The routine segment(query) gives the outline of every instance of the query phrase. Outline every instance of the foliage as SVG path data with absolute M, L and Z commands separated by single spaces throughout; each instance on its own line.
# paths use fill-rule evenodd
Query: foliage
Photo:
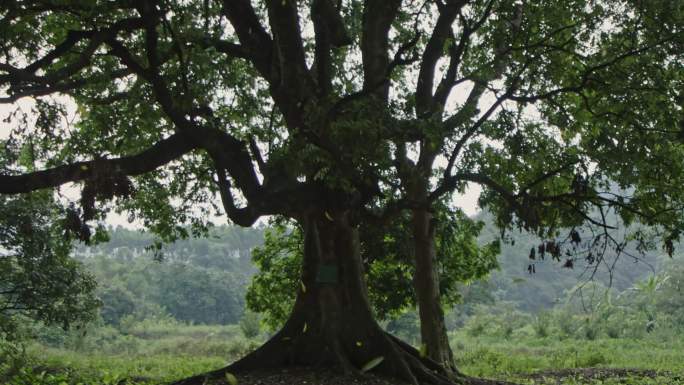
M 644 339 L 649 336 L 666 339 L 674 333 L 681 332 L 684 328 L 681 317 L 681 307 L 669 306 L 673 300 L 677 301 L 679 297 L 672 292 L 673 287 L 668 284 L 671 280 L 681 280 L 682 271 L 678 266 L 679 256 L 670 263 L 666 264 L 659 275 L 648 277 L 634 283 L 633 287 L 617 292 L 596 283 L 580 285 L 568 293 L 563 301 L 551 309 L 538 313 L 532 317 L 511 308 L 507 311 L 505 304 L 500 302 L 478 305 L 475 312 L 467 318 L 464 329 L 470 336 L 490 336 L 509 337 L 522 336 L 542 338 L 575 339 L 595 340 L 608 338 L 617 339 Z M 661 281 L 661 285 L 653 284 Z M 669 277 L 666 281 L 663 277 Z
M 303 254 L 303 239 L 301 231 L 297 228 L 290 228 L 280 223 L 274 223 L 274 226 L 265 232 L 263 246 L 253 249 L 252 259 L 259 272 L 254 276 L 246 294 L 246 301 L 249 308 L 255 312 L 263 314 L 265 324 L 272 329 L 280 327 L 290 314 L 294 301 L 295 293 L 299 290 L 307 290 L 302 285 L 300 280 L 301 262 Z
M 251 311 L 247 310 L 243 315 L 240 320 L 239 325 L 243 333 L 246 338 L 251 339 L 257 337 L 260 333 L 260 319 L 259 314 Z
M 25 354 L 17 357 L 17 370 L 11 371 L 4 366 L 0 368 L 0 383 L 43 384 L 53 385 L 48 379 L 60 378 L 69 384 L 118 385 L 129 379 L 131 384 L 161 384 L 182 377 L 208 371 L 240 357 L 256 348 L 260 340 L 243 338 L 238 325 L 190 325 L 171 321 L 145 320 L 131 324 L 126 334 L 105 325 L 91 325 L 86 334 L 42 327 L 38 332 L 41 336 L 47 333 L 60 333 L 64 335 L 59 343 L 48 343 L 39 336 L 38 343 L 27 341 Z M 53 384 L 62 385 L 59 381 Z
M 366 264 L 367 280 L 369 284 L 369 296 L 377 317 L 381 319 L 391 318 L 417 305 L 413 286 L 406 283 L 415 278 L 415 265 L 413 253 L 414 244 L 411 235 L 410 217 L 406 215 L 396 219 L 389 227 L 381 228 L 370 226 L 361 228 L 361 239 L 362 257 Z M 448 306 L 460 302 L 461 296 L 458 285 L 481 279 L 498 267 L 499 240 L 479 244 L 478 237 L 484 226 L 484 222 L 469 218 L 460 210 L 450 209 L 444 205 L 438 205 L 434 220 L 436 224 L 436 251 L 435 268 L 439 273 L 439 287 L 443 305 Z
M 0 332 L 11 333 L 16 326 L 15 321 L 19 315 L 51 324 L 57 324 L 66 329 L 74 324 L 81 324 L 92 319 L 100 303 L 94 295 L 95 282 L 92 276 L 85 272 L 81 264 L 69 256 L 71 249 L 72 237 L 65 233 L 57 218 L 64 213 L 54 200 L 50 192 L 40 192 L 18 196 L 0 196 Z
M 512 231 L 507 233 L 505 239 L 501 244 L 501 250 L 498 260 L 500 268 L 492 272 L 486 283 L 479 283 L 475 285 L 473 294 L 484 297 L 476 301 L 466 300 L 466 307 L 460 307 L 458 312 L 472 312 L 467 307 L 469 302 L 486 302 L 493 299 L 515 303 L 515 307 L 534 314 L 564 302 L 568 293 L 580 286 L 585 286 L 584 293 L 591 294 L 593 286 L 588 282 L 595 282 L 619 292 L 632 288 L 636 282 L 646 278 L 670 259 L 666 254 L 656 250 L 641 255 L 634 249 L 636 245 L 628 245 L 623 248 L 621 254 L 609 249 L 603 257 L 610 268 L 578 264 L 573 269 L 564 267 L 565 259 L 559 262 L 549 258 L 532 260 L 529 257 L 531 248 L 537 250 L 540 243 L 538 238 L 526 232 Z M 495 220 L 486 210 L 476 215 L 476 219 L 486 223 L 479 237 L 479 242 L 486 243 L 499 238 L 501 233 L 490 223 Z M 596 302 L 602 299 L 605 290 L 597 289 L 594 296 Z M 535 272 L 531 273 L 528 269 L 530 264 L 534 264 Z M 671 259 L 675 265 L 677 258 Z
M 680 361 L 682 356 L 680 336 L 671 336 L 674 340 L 659 340 L 601 339 L 593 341 L 577 340 L 559 340 L 552 338 L 541 338 L 529 337 L 506 340 L 491 338 L 481 338 L 475 339 L 459 333 L 453 336 L 463 348 L 454 350 L 459 364 L 469 375 L 495 377 L 509 381 L 546 371 L 550 372 L 549 377 L 555 372 L 561 372 L 565 369 L 578 368 L 634 368 L 658 371 L 668 371 L 673 374 L 662 373 L 665 378 L 672 379 L 682 375 L 684 370 Z M 577 383 L 584 384 L 592 383 L 586 380 Z M 643 382 L 647 384 L 654 384 L 659 382 Z
M 251 250 L 263 242 L 263 227 L 243 228 L 235 226 L 215 226 L 210 228 L 204 237 L 181 239 L 163 245 L 161 251 L 162 261 L 190 264 L 205 268 L 211 268 L 225 270 L 247 275 L 251 274 L 254 270 L 250 260 Z M 94 245 L 77 247 L 75 255 L 84 258 L 89 255 L 102 255 L 110 257 L 118 261 L 125 261 L 141 257 L 150 259 L 157 255 L 154 249 L 156 239 L 153 233 L 133 230 L 119 226 L 108 230 L 108 241 Z
M 245 287 L 254 271 L 249 254 L 251 248 L 261 243 L 261 230 L 241 230 L 236 228 L 216 227 L 211 230 L 208 238 L 202 239 L 181 240 L 164 246 L 164 258 L 160 261 L 154 261 L 154 252 L 146 248 L 154 242 L 150 234 L 118 228 L 109 230 L 110 242 L 89 247 L 79 247 L 74 254 L 96 278 L 99 283 L 96 293 L 104 303 L 100 313 L 106 323 L 118 326 L 125 317 L 134 320 L 171 317 L 181 321 L 209 324 L 236 324 L 243 312 Z
M 381 320 L 397 317 L 408 309 L 416 307 L 415 293 L 412 285 L 406 285 L 415 277 L 409 216 L 404 216 L 387 228 L 372 226 L 362 227 L 360 234 L 362 260 L 365 264 L 366 278 L 369 285 L 369 297 L 376 315 Z M 265 314 L 266 323 L 272 328 L 280 327 L 288 317 L 297 290 L 304 290 L 299 280 L 303 250 L 301 230 L 296 226 L 288 226 L 286 222 L 279 222 L 266 231 L 264 245 L 253 250 L 253 260 L 259 270 L 247 291 L 247 304 L 253 310 Z M 484 226 L 483 222 L 470 219 L 460 210 L 455 211 L 442 207 L 437 218 L 437 252 L 436 267 L 440 272 L 440 289 L 446 306 L 460 301 L 457 285 L 483 278 L 498 266 L 496 258 L 499 251 L 499 242 L 495 240 L 482 246 L 478 245 L 478 237 Z
M 24 342 L 18 340 L 13 336 L 12 340 L 8 340 L 4 335 L 0 335 L 0 380 L 20 372 L 23 367 L 25 367 L 28 359 L 26 354 Z
M 71 181 L 82 183 L 83 199 L 76 213 L 81 224 L 89 225 L 115 207 L 141 221 L 164 241 L 207 233 L 209 213 L 220 211 L 215 201 L 221 195 L 224 211 L 237 223 L 250 225 L 263 215 L 282 215 L 294 219 L 313 203 L 322 211 L 340 206 L 359 214 L 411 206 L 417 184 L 424 184 L 422 203 L 429 204 L 474 182 L 483 187 L 480 204 L 489 207 L 501 228 L 519 227 L 552 239 L 560 226 L 596 225 L 586 215 L 592 210 L 611 212 L 630 225 L 637 220 L 663 234 L 662 243 L 670 251 L 680 232 L 680 212 L 682 175 L 681 114 L 682 5 L 664 0 L 644 2 L 603 1 L 486 2 L 412 4 L 401 7 L 397 1 L 366 7 L 359 1 L 344 2 L 326 14 L 324 25 L 337 25 L 335 42 L 301 36 L 300 24 L 319 37 L 323 30 L 304 4 L 286 2 L 228 7 L 191 1 L 134 5 L 126 1 L 23 8 L 13 2 L 3 11 L 2 76 L 3 104 L 33 96 L 35 128 L 17 112 L 10 118 L 18 126 L 4 143 L 3 168 L 16 175 L 33 171 L 18 161 L 29 147 L 37 163 L 49 167 L 63 164 L 71 173 L 50 172 L 40 183 L 56 186 Z M 80 115 L 70 127 L 58 117 L 67 109 L 63 102 L 45 96 L 67 92 Z M 7 191 L 27 191 L 44 187 L 27 175 L 7 181 Z M 428 166 L 412 169 L 411 150 Z M 290 28 L 265 27 L 270 19 L 283 21 Z M 620 186 L 621 194 L 608 193 L 611 184 Z M 289 16 L 267 18 L 266 10 Z M 438 156 L 447 160 L 447 166 L 436 167 Z M 364 19 L 385 27 L 375 31 Z M 315 56 L 326 64 L 312 66 Z
M 406 311 L 398 315 L 387 321 L 385 328 L 385 330 L 415 346 L 420 346 L 420 323 L 417 312 L 413 310 Z

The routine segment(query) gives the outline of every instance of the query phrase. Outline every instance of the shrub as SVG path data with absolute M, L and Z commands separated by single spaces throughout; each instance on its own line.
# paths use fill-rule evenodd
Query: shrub
M 21 369 L 27 366 L 29 359 L 26 353 L 24 344 L 20 341 L 10 341 L 6 339 L 0 334 L 0 383 L 9 383 L 9 379 L 21 371 Z
M 584 367 L 593 367 L 604 364 L 608 363 L 609 361 L 602 353 L 597 351 L 594 351 L 588 354 L 580 356 L 577 366 Z
M 260 318 L 258 314 L 252 311 L 246 310 L 240 320 L 239 324 L 241 329 L 243 333 L 246 338 L 254 338 L 258 336 L 260 332 L 261 327 L 260 322 Z
M 550 323 L 551 325 L 551 319 L 550 315 L 546 312 L 540 312 L 534 319 L 533 325 L 535 333 L 537 337 L 544 338 L 548 337 L 549 333 Z

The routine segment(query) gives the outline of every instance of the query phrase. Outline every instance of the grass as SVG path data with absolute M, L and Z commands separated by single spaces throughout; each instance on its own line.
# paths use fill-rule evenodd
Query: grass
M 219 326 L 189 325 L 172 322 L 142 322 L 125 327 L 120 331 L 110 327 L 93 328 L 87 334 L 71 333 L 61 338 L 51 338 L 51 343 L 30 343 L 14 364 L 2 364 L 2 354 L 0 354 L 0 383 L 15 385 L 120 385 L 125 383 L 150 385 L 163 383 L 220 368 L 251 351 L 261 343 L 263 338 L 249 340 L 243 337 L 237 325 Z M 42 331 L 49 334 L 55 331 Z
M 460 332 L 452 335 L 453 345 L 458 365 L 467 375 L 512 380 L 522 383 L 535 383 L 544 384 L 541 374 L 556 372 L 548 377 L 558 378 L 562 374 L 569 374 L 563 379 L 562 384 L 611 384 L 615 383 L 636 384 L 684 384 L 684 338 L 677 336 L 670 340 L 648 339 L 599 339 L 595 340 L 561 339 L 552 337 L 540 338 L 505 339 L 489 336 L 472 337 Z M 662 374 L 661 378 L 655 379 L 637 375 L 640 371 L 634 371 L 635 375 L 629 373 L 621 374 L 633 377 L 616 379 L 606 378 L 588 381 L 581 373 L 576 379 L 572 370 L 578 368 L 603 368 L 610 369 L 623 368 L 647 370 L 649 375 Z M 535 381 L 528 381 L 533 376 Z M 663 378 L 669 378 L 668 382 Z
M 116 378 L 120 380 L 126 378 L 145 378 L 154 383 L 165 382 L 209 371 L 227 365 L 228 361 L 225 356 L 198 356 L 185 354 L 180 351 L 176 354 L 161 354 L 147 355 L 141 354 L 127 355 L 86 354 L 58 349 L 39 347 L 33 347 L 29 352 L 35 357 L 43 357 L 38 361 L 39 365 L 65 372 L 73 371 L 84 377 L 92 379 L 106 377 Z
M 123 334 L 112 334 L 111 330 L 98 335 L 98 331 L 59 347 L 32 344 L 25 350 L 25 361 L 11 370 L 8 364 L 0 366 L 0 383 L 15 385 L 118 385 L 127 383 L 142 385 L 158 384 L 219 368 L 255 348 L 263 338 L 258 341 L 247 340 L 232 326 L 162 325 L 135 325 Z M 521 384 L 646 385 L 684 385 L 684 338 L 678 335 L 672 338 L 620 339 L 607 338 L 591 340 L 552 337 L 527 337 L 506 338 L 486 335 L 475 337 L 461 330 L 451 335 L 459 367 L 468 375 L 514 381 Z M 644 372 L 616 372 L 614 368 L 649 369 Z M 588 370 L 576 368 L 606 368 Z

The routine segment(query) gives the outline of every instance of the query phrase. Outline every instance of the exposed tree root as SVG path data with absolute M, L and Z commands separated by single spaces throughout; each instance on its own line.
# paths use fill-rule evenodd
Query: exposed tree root
M 201 385 L 209 383 L 213 380 L 225 379 L 226 373 L 237 375 L 247 373 L 280 368 L 305 366 L 315 368 L 332 368 L 347 375 L 362 376 L 362 366 L 355 364 L 353 359 L 346 352 L 349 345 L 339 340 L 336 347 L 328 348 L 322 346 L 318 353 L 313 355 L 307 354 L 307 359 L 297 354 L 299 349 L 306 345 L 310 345 L 310 341 L 293 341 L 287 338 L 285 332 L 282 331 L 258 349 L 232 364 L 224 368 L 188 378 L 175 382 L 170 385 Z M 384 332 L 377 338 L 384 341 L 379 349 L 377 342 L 373 351 L 384 359 L 372 372 L 379 375 L 397 379 L 411 385 L 515 385 L 510 383 L 469 377 L 459 373 L 450 376 L 446 370 L 434 361 L 421 357 L 419 352 L 413 347 L 393 336 Z M 315 355 L 316 359 L 310 360 Z

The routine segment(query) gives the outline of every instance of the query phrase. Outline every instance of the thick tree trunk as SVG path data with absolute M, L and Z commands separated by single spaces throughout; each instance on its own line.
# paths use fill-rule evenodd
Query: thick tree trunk
M 367 295 L 359 252 L 358 232 L 349 222 L 349 212 L 314 212 L 302 219 L 305 235 L 305 241 L 302 283 L 291 315 L 281 331 L 257 350 L 226 368 L 214 372 L 180 381 L 176 385 L 200 384 L 208 378 L 224 376 L 226 371 L 236 374 L 250 371 L 289 366 L 321 366 L 338 368 L 347 373 L 361 373 L 364 366 L 374 360 L 382 360 L 372 372 L 397 378 L 413 385 L 424 384 L 448 385 L 455 383 L 440 365 L 431 360 L 421 357 L 418 351 L 383 331 L 374 320 Z
M 414 288 L 416 293 L 419 311 L 421 336 L 427 357 L 440 364 L 452 375 L 458 375 L 452 351 L 449 344 L 440 297 L 439 280 L 439 275 L 435 265 L 436 256 L 435 237 L 435 225 L 432 214 L 428 211 L 423 209 L 417 209 L 412 212 L 415 260 Z

